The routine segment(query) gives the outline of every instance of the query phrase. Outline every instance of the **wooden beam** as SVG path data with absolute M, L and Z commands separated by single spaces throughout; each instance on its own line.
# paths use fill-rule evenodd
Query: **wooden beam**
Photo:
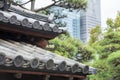
M 81 79 L 85 79 L 86 77 L 87 76 L 83 76 L 71 74 L 64 74 L 54 73 L 42 72 L 38 72 L 28 71 L 14 70 L 6 70 L 0 69 L 0 73 L 17 73 L 26 74 L 39 75 L 47 75 L 54 76 L 67 77 L 69 78 L 69 76 L 71 80 L 72 78 L 70 77 Z
M 74 77 L 69 77 L 69 79 L 67 80 L 74 80 Z
M 3 23 L 5 24 L 0 24 L 0 30 L 3 30 L 8 31 L 14 33 L 12 32 L 17 33 L 18 33 L 26 35 L 32 35 L 30 36 L 40 37 L 41 38 L 42 37 L 48 39 L 52 39 L 59 35 L 59 33 L 55 33 L 51 31 L 52 32 L 48 31 L 41 31 L 43 30 L 39 31 L 33 29 L 32 31 L 32 29 L 22 28 L 22 26 L 13 25 L 6 23 L 7 24 Z M 0 21 L 0 23 L 1 23 L 1 22 Z M 13 28 L 13 26 L 14 26 L 14 27 Z M 16 27 L 15 28 L 15 26 L 16 26 Z
M 49 80 L 50 76 L 51 75 L 46 75 L 45 78 L 45 80 Z

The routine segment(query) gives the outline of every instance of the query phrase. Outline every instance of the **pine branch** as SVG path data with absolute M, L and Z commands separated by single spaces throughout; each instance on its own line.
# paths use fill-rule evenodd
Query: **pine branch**
M 26 4 L 32 1 L 30 0 L 24 3 L 20 4 L 21 6 Z
M 28 10 L 30 10 L 26 8 L 20 4 L 17 3 L 12 1 L 11 3 L 14 5 L 16 5 L 24 9 Z
M 33 11 L 38 12 L 40 12 L 38 11 L 44 10 L 51 7 L 52 6 L 56 5 L 58 2 L 61 2 L 59 1 L 53 1 L 55 2 L 47 6 L 40 8 L 39 8 Z

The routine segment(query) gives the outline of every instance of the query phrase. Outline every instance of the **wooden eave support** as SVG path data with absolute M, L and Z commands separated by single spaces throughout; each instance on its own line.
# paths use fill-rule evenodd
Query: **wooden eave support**
M 69 80 L 74 80 L 74 77 L 69 77 Z
M 45 78 L 45 80 L 49 80 L 50 76 L 51 75 L 46 75 Z
M 75 80 L 72 78 L 85 79 L 86 77 L 87 76 L 83 76 L 71 74 L 64 74 L 54 73 L 42 72 L 38 72 L 28 71 L 14 70 L 6 70 L 0 69 L 0 73 L 19 73 L 24 74 L 37 75 L 45 75 L 45 80 L 49 80 L 50 76 L 56 76 L 63 77 L 67 77 L 68 79 L 69 80 Z
M 0 30 L 5 31 L 11 32 L 14 33 L 12 32 L 16 33 L 20 33 L 20 34 L 32 36 L 40 38 L 42 37 L 47 39 L 49 39 L 47 40 L 52 39 L 59 35 L 59 33 L 57 33 L 50 31 L 52 32 L 48 31 L 46 31 L 40 30 L 42 31 L 35 30 L 31 28 L 32 29 L 28 29 L 18 25 L 14 25 L 7 23 L 0 22 Z

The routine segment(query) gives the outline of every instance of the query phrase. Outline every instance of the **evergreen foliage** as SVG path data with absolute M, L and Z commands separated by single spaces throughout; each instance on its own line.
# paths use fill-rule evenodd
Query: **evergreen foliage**
M 91 60 L 93 57 L 92 53 L 94 52 L 91 48 L 84 46 L 83 45 L 81 41 L 76 39 L 71 38 L 69 34 L 67 33 L 68 34 L 63 34 L 50 41 L 49 42 L 50 45 L 48 46 L 48 50 L 52 51 L 56 53 L 65 57 L 66 57 L 77 60 L 77 61 L 82 62 Z M 79 56 L 80 54 L 79 59 L 77 55 L 79 54 Z
M 97 42 L 96 43 L 97 47 L 96 45 L 96 51 L 99 56 L 99 59 L 93 63 L 93 66 L 97 68 L 98 72 L 96 75 L 92 76 L 91 75 L 91 80 L 95 80 L 93 79 L 98 80 L 120 80 L 120 73 L 119 75 L 120 69 L 120 12 L 118 12 L 118 14 L 116 18 L 114 19 L 116 20 L 110 19 L 108 19 L 107 22 L 108 27 L 106 32 L 103 34 L 103 38 Z

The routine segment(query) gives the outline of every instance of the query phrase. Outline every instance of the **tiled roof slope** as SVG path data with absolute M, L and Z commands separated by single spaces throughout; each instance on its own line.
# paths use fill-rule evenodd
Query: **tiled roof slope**
M 37 72 L 42 72 L 41 74 L 45 74 L 43 72 L 49 73 L 54 74 L 54 75 L 59 74 L 63 76 L 65 74 L 81 76 L 85 76 L 92 73 L 92 74 L 96 73 L 94 68 L 90 67 L 86 65 L 70 59 L 66 58 L 63 57 L 51 52 L 40 48 L 34 45 L 29 44 L 24 42 L 17 42 L 13 40 L 10 40 L 10 38 L 5 39 L 7 38 L 1 39 L 0 37 L 0 73 L 2 70 L 6 70 L 9 72 L 16 72 L 16 70 L 22 71 L 24 72 L 17 72 L 18 73 L 28 73 L 33 72 L 33 74 Z M 7 33 L 7 30 L 9 33 L 7 34 L 14 32 L 14 34 L 17 33 L 16 36 L 19 33 L 24 34 L 29 36 L 29 35 L 47 39 L 51 39 L 57 36 L 62 33 L 64 31 L 56 27 L 56 25 L 51 23 L 52 22 L 52 18 L 48 16 L 43 15 L 34 13 L 35 12 L 28 11 L 12 5 L 10 6 L 4 11 L 3 7 L 5 7 L 5 5 L 2 5 L 1 1 L 5 1 L 3 0 L 0 1 L 0 29 L 1 33 Z M 25 72 L 26 71 L 31 71 L 29 72 Z M 52 15 L 51 15 L 52 17 L 54 16 Z
M 12 5 L 8 5 L 10 6 L 6 8 L 8 9 L 3 10 L 3 9 L 6 5 L 3 3 L 5 2 L 1 3 L 0 4 L 0 26 L 1 24 L 0 29 L 6 30 L 6 29 L 10 30 L 11 27 L 11 29 L 13 28 L 14 30 L 11 30 L 15 32 L 25 30 L 27 30 L 22 33 L 29 31 L 30 31 L 34 34 L 35 33 L 40 34 L 44 34 L 42 35 L 46 34 L 51 36 L 53 37 L 49 37 L 47 38 L 51 39 L 55 37 L 64 32 L 63 30 L 58 28 L 58 26 L 52 23 L 54 18 L 54 14 L 46 15 L 40 14 L 27 10 L 21 8 L 17 6 Z M 5 28 L 1 26 L 3 26 L 8 26 Z M 36 36 L 40 37 L 37 35 L 36 35 Z M 4 4 L 3 6 L 1 5 Z M 29 33 L 28 34 L 29 36 Z
M 15 69 L 19 69 L 20 68 L 24 70 L 25 69 L 27 70 L 28 69 L 32 71 L 37 70 L 37 71 L 41 71 L 45 72 L 43 71 L 58 73 L 72 74 L 71 73 L 74 75 L 85 75 L 90 74 L 89 66 L 86 65 L 70 59 L 66 58 L 63 57 L 49 51 L 47 51 L 36 46 L 22 42 L 18 42 L 11 40 L 6 40 L 0 39 L 0 66 L 6 66 L 9 70 L 9 67 L 15 67 Z
M 23 9 L 18 6 L 14 6 L 12 4 L 8 10 L 18 14 L 22 15 L 26 17 L 32 18 L 39 21 L 50 22 L 52 22 L 54 18 L 54 14 L 46 15 L 42 15 L 44 14 L 37 13 Z

